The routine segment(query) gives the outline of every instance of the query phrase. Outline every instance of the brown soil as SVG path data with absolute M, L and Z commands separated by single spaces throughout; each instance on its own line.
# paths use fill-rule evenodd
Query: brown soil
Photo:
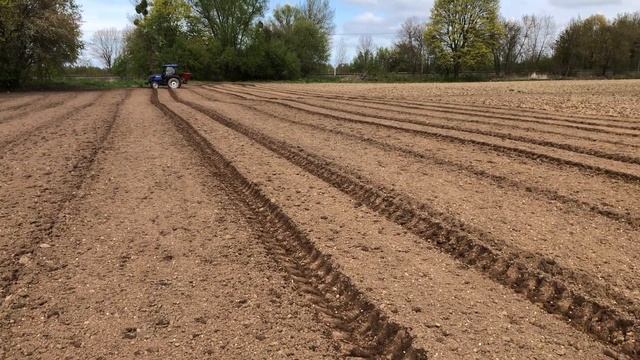
M 175 92 L 142 90 L 0 96 L 0 358 L 215 358 L 428 358 L 457 359 L 638 358 L 640 354 L 640 248 L 637 242 L 640 224 L 640 121 L 631 115 L 636 103 L 622 101 L 635 95 L 631 82 L 569 83 L 438 85 L 336 85 L 218 84 L 186 87 Z M 600 103 L 585 87 L 598 94 L 614 94 L 619 111 L 597 110 Z M 584 108 L 563 113 L 572 104 Z

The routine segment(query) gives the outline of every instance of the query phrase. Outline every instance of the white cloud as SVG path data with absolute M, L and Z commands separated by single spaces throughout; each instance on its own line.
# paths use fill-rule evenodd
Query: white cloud
M 622 4 L 622 0 L 551 0 L 550 2 L 553 6 L 565 8 L 577 8 L 587 6 L 613 6 Z
M 377 16 L 371 12 L 366 12 L 356 16 L 354 19 L 354 22 L 362 24 L 377 24 L 382 23 L 384 19 L 381 17 Z

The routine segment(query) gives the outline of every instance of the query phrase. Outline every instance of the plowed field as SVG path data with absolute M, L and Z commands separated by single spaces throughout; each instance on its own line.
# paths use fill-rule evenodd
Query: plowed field
M 0 359 L 122 358 L 301 359 L 365 358 L 420 359 L 640 359 L 640 101 L 640 81 L 622 82 L 559 82 L 432 85 L 193 84 L 176 91 L 147 89 L 0 95 Z

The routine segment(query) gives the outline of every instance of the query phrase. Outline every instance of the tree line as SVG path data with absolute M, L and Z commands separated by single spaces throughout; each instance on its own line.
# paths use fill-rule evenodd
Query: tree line
M 343 40 L 333 45 L 335 49 L 333 68 L 329 63 L 335 12 L 328 0 L 302 0 L 296 5 L 282 5 L 267 13 L 267 0 L 140 0 L 136 2 L 131 26 L 125 30 L 105 29 L 96 32 L 88 43 L 81 42 L 80 10 L 74 0 L 0 0 L 0 88 L 12 88 L 35 78 L 46 79 L 77 63 L 84 47 L 111 73 L 130 78 L 140 78 L 158 70 L 160 64 L 176 62 L 187 66 L 196 78 L 206 80 L 273 80 L 296 79 L 320 73 L 359 73 L 368 76 L 391 73 L 430 74 L 456 78 L 472 72 L 489 72 L 502 76 L 540 72 L 569 76 L 579 75 L 584 71 L 603 76 L 618 75 L 640 71 L 640 13 L 621 14 L 612 19 L 599 15 L 574 20 L 559 32 L 553 18 L 548 16 L 526 15 L 519 19 L 503 19 L 499 12 L 499 0 L 435 0 L 427 23 L 411 18 L 404 21 L 394 44 L 384 47 L 377 46 L 369 35 L 359 38 L 355 56 L 347 60 L 347 46 Z
M 600 14 L 583 19 L 575 19 L 564 29 L 558 33 L 556 24 L 552 16 L 526 15 L 517 20 L 501 18 L 499 14 L 499 0 L 435 0 L 428 22 L 421 23 L 415 18 L 408 19 L 402 26 L 395 43 L 388 47 L 376 47 L 368 35 L 360 38 L 356 56 L 349 62 L 337 61 L 336 66 L 340 71 L 376 75 L 388 73 L 433 74 L 458 78 L 464 72 L 491 72 L 498 76 L 508 76 L 517 73 L 526 74 L 541 72 L 565 76 L 575 76 L 582 72 L 588 72 L 599 76 L 622 75 L 631 72 L 640 72 L 640 12 L 619 15 L 614 19 L 608 19 Z
M 307 76 L 322 71 L 330 56 L 330 35 L 333 30 L 334 11 L 327 0 L 304 0 L 296 6 L 286 5 L 276 7 L 267 19 L 266 15 L 267 0 L 156 0 L 152 2 L 142 0 L 137 5 L 134 27 L 125 31 L 122 50 L 112 64 L 114 74 L 130 77 L 139 77 L 158 69 L 159 64 L 176 62 L 186 66 L 197 78 L 210 80 L 293 79 Z

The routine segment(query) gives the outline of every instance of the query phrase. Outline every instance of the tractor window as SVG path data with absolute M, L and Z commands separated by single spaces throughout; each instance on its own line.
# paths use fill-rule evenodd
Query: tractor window
M 165 75 L 170 76 L 175 75 L 176 70 L 174 69 L 176 68 L 171 67 L 167 67 L 165 71 Z

